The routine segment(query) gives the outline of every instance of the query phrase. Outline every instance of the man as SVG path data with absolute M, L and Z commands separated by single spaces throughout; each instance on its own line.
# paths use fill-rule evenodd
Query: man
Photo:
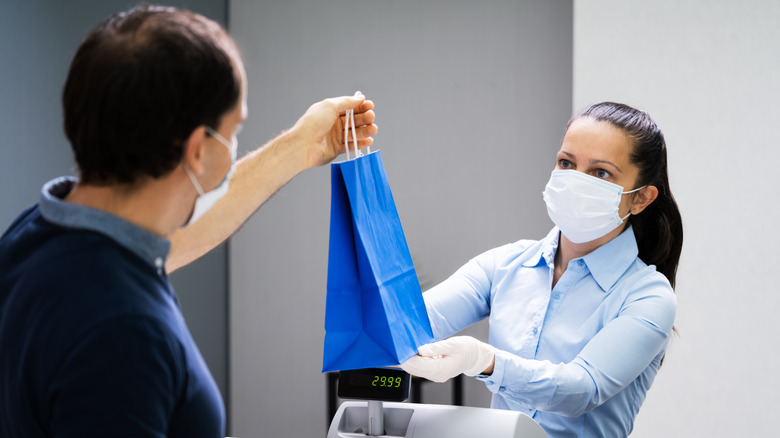
M 86 437 L 91 436 L 224 437 L 225 416 L 221 396 L 185 324 L 166 274 L 200 257 L 233 233 L 267 198 L 303 169 L 328 163 L 344 150 L 343 113 L 354 108 L 359 148 L 369 146 L 376 132 L 372 103 L 361 96 L 329 99 L 312 105 L 293 127 L 236 163 L 236 134 L 247 115 L 246 77 L 240 56 L 231 38 L 215 22 L 184 10 L 148 6 L 115 15 L 96 27 L 81 44 L 73 60 L 63 94 L 64 126 L 79 168 L 79 178 L 58 178 L 44 185 L 40 202 L 22 213 L 0 239 L 0 427 L 1 437 Z

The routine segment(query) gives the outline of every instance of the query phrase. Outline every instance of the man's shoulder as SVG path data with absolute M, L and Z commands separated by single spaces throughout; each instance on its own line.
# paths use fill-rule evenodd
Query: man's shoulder
M 38 204 L 28 208 L 19 215 L 4 233 L 0 241 L 0 258 L 6 258 L 5 263 L 16 264 L 22 264 L 64 255 L 69 257 L 60 261 L 69 260 L 76 256 L 86 248 L 101 249 L 110 249 L 117 246 L 111 244 L 111 240 L 106 236 L 88 230 L 65 227 L 49 222 L 42 216 Z M 36 266 L 40 269 L 47 266 Z
M 166 307 L 159 304 L 173 299 L 169 283 L 156 272 L 154 268 L 141 260 L 133 253 L 110 238 L 94 231 L 68 228 L 47 224 L 41 219 L 42 225 L 29 226 L 0 247 L 0 262 L 5 268 L 0 275 L 0 307 L 13 306 L 24 312 L 30 309 L 49 310 L 60 317 L 68 313 L 61 310 L 69 309 L 74 318 L 90 318 L 90 315 L 119 313 L 158 316 Z
M 32 219 L 31 224 L 21 224 L 5 237 L 0 245 L 0 260 L 5 266 L 13 267 L 19 281 L 25 279 L 35 282 L 72 284 L 82 282 L 89 283 L 92 279 L 100 278 L 111 283 L 116 283 L 118 279 L 115 274 L 138 264 L 134 256 L 107 236 L 88 230 L 66 228 L 51 224 L 39 217 Z
M 29 256 L 28 260 L 21 261 L 8 272 L 0 273 L 0 341 L 8 335 L 23 333 L 29 346 L 36 345 L 50 357 L 62 357 L 67 350 L 109 327 L 119 330 L 131 330 L 139 346 L 146 338 L 164 333 L 168 340 L 180 338 L 182 330 L 177 327 L 178 311 L 169 284 L 158 276 L 151 267 L 145 266 L 132 254 L 106 237 L 96 233 L 84 231 L 63 233 L 53 237 Z
M 28 207 L 19 214 L 10 225 L 3 233 L 0 237 L 0 243 L 5 239 L 7 235 L 13 234 L 14 230 L 19 228 L 25 223 L 31 220 L 40 215 L 39 211 L 38 204 L 35 204 Z

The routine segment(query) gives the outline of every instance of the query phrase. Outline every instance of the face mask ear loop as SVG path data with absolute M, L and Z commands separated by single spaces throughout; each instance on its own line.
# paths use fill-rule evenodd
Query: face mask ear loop
M 643 188 L 647 187 L 646 185 L 635 189 L 628 191 L 622 193 L 623 195 L 633 193 L 643 189 Z
M 235 164 L 237 155 L 237 143 L 234 141 L 229 141 L 211 127 L 206 126 L 206 132 L 214 138 L 216 139 L 224 146 L 228 149 L 231 155 L 231 164 Z M 235 139 L 235 137 L 232 138 Z
M 185 170 L 199 195 L 199 196 L 203 196 L 205 193 L 187 164 L 185 162 L 184 165 L 184 170 Z
M 648 186 L 645 185 L 627 192 L 623 192 L 622 195 L 633 193 L 638 191 Z M 632 213 L 630 210 L 627 215 L 620 220 L 623 222 L 625 222 L 628 217 L 632 215 Z

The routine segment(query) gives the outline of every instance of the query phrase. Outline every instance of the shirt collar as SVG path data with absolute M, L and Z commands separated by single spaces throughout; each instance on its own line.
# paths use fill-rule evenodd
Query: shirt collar
M 553 227 L 546 237 L 539 242 L 534 253 L 529 255 L 521 265 L 525 267 L 536 267 L 542 264 L 543 262 L 550 266 L 554 266 L 554 258 L 555 252 L 558 246 L 559 230 L 557 227 Z
M 638 255 L 638 248 L 632 227 L 628 226 L 626 230 L 618 236 L 582 258 L 592 275 L 604 292 L 609 291 L 635 260 Z M 558 247 L 560 232 L 557 226 L 553 228 L 546 237 L 539 242 L 534 253 L 530 254 L 521 265 L 525 267 L 536 267 L 544 263 L 550 267 L 554 267 L 554 257 Z
M 170 241 L 152 233 L 130 222 L 106 212 L 88 207 L 64 201 L 65 196 L 71 191 L 78 179 L 72 177 L 60 177 L 46 183 L 42 188 L 39 206 L 42 216 L 48 221 L 63 227 L 90 230 L 107 236 L 135 254 L 161 272 L 170 249 Z
M 638 255 L 638 248 L 632 226 L 628 226 L 620 235 L 583 257 L 583 259 L 594 278 L 601 288 L 606 292 L 610 290 L 617 281 L 634 262 Z

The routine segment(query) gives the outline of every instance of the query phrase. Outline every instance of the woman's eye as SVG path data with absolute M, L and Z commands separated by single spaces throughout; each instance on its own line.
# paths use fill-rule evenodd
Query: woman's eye
M 573 164 L 568 160 L 566 159 L 560 159 L 558 163 L 560 168 L 565 169 L 573 168 Z
M 596 172 L 596 176 L 599 178 L 608 178 L 612 175 L 609 172 L 603 169 L 598 169 Z

